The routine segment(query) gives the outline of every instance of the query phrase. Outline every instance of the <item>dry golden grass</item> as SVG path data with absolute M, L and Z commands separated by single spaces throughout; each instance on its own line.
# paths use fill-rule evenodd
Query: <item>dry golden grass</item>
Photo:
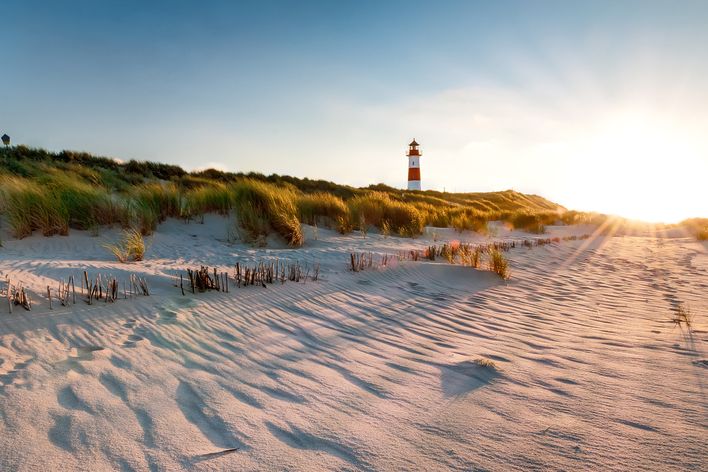
M 497 367 L 496 362 L 495 364 L 492 360 L 485 358 L 478 358 L 473 362 L 477 365 L 486 369 L 494 370 L 498 370 Z
M 330 227 L 336 224 L 336 222 L 343 218 L 349 218 L 349 209 L 341 198 L 334 195 L 323 192 L 316 192 L 316 193 L 301 195 L 297 196 L 296 201 L 299 217 L 302 222 L 311 225 L 315 225 L 321 222 Z
M 144 259 L 145 251 L 145 244 L 143 236 L 139 230 L 135 229 L 129 229 L 123 231 L 121 238 L 117 243 L 107 243 L 103 246 L 110 251 L 116 258 L 120 262 L 141 261 Z
M 351 221 L 356 222 L 358 230 L 368 225 L 380 228 L 386 223 L 390 231 L 394 231 L 402 236 L 415 236 L 422 233 L 424 222 L 420 213 L 414 205 L 391 199 L 388 194 L 377 192 L 371 192 L 364 195 L 355 197 L 347 202 L 351 215 Z
M 676 307 L 672 320 L 675 324 L 679 326 L 684 325 L 690 330 L 692 327 L 694 315 L 690 308 L 682 303 L 679 303 Z
M 301 246 L 304 242 L 301 226 L 295 202 L 296 196 L 294 191 L 286 187 L 278 187 L 274 185 L 251 179 L 245 179 L 233 185 L 234 199 L 234 206 L 240 223 L 252 241 L 258 241 L 264 239 L 271 229 L 283 237 L 290 246 Z
M 500 276 L 502 279 L 507 280 L 510 278 L 510 273 L 507 259 L 502 252 L 496 249 L 492 249 L 489 253 L 489 269 L 493 272 Z

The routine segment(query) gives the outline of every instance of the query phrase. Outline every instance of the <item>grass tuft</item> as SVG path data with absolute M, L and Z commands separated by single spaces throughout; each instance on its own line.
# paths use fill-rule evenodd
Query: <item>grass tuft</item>
M 507 280 L 510 278 L 510 273 L 508 265 L 508 261 L 502 252 L 497 249 L 492 249 L 489 253 L 489 269 L 501 277 L 502 279 Z
M 496 363 L 489 359 L 485 358 L 478 358 L 473 362 L 477 365 L 486 369 L 493 370 L 495 371 L 498 370 Z
M 672 322 L 680 327 L 683 323 L 690 330 L 692 326 L 693 322 L 694 315 L 690 308 L 681 303 L 676 306 Z
M 103 246 L 110 251 L 116 258 L 119 262 L 140 261 L 144 260 L 145 250 L 145 244 L 143 236 L 139 230 L 135 229 L 129 229 L 123 231 L 121 239 L 116 243 L 107 243 Z

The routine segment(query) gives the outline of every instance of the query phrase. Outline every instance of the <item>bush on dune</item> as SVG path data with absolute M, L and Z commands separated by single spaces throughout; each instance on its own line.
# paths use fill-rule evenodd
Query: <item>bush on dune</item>
M 277 186 L 251 179 L 244 179 L 233 185 L 234 199 L 234 206 L 241 225 L 251 240 L 255 241 L 265 237 L 271 229 L 283 237 L 290 246 L 301 246 L 304 241 L 296 203 L 296 194 L 290 188 Z

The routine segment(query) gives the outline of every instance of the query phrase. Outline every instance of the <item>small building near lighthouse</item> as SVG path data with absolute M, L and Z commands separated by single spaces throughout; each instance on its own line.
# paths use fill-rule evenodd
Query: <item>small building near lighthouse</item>
M 407 155 L 408 159 L 408 190 L 421 190 L 420 158 L 422 155 L 418 148 L 419 145 L 414 138 L 409 147 Z

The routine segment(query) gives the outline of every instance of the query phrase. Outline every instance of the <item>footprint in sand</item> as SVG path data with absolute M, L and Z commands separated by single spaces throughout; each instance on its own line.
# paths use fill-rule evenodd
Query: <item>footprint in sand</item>
M 55 364 L 55 367 L 66 372 L 73 370 L 82 373 L 84 369 L 81 364 L 95 359 L 95 353 L 106 349 L 102 346 L 90 345 L 88 346 L 79 346 L 70 348 L 66 359 Z
M 141 336 L 136 334 L 132 334 L 128 336 L 128 338 L 123 342 L 122 346 L 128 348 L 132 348 L 136 347 L 136 343 L 145 339 Z
M 118 338 L 117 342 L 124 348 L 132 348 L 136 347 L 138 343 L 144 339 L 144 337 L 136 333 L 144 329 L 137 320 L 132 318 L 126 320 L 126 322 L 121 326 L 126 329 L 118 331 L 117 339 Z
M 34 359 L 30 358 L 24 360 L 16 363 L 13 363 L 5 359 L 0 358 L 0 388 L 4 388 L 10 385 L 19 386 L 26 383 L 26 378 L 25 371 Z

